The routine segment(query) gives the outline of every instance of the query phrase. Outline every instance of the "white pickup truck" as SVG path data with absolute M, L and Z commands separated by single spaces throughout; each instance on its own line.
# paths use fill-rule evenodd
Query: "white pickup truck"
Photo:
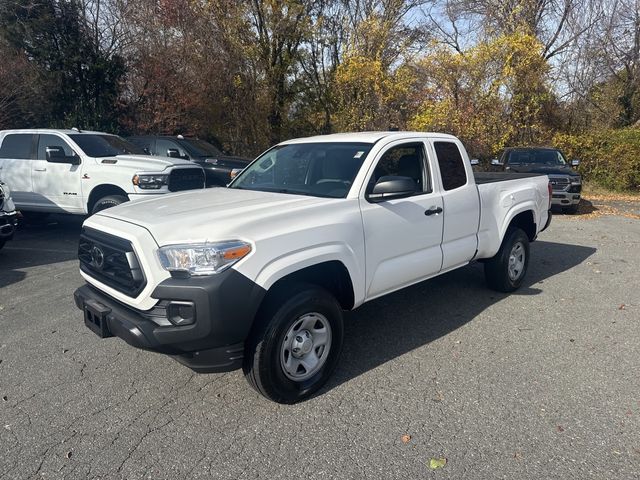
M 148 198 L 180 190 L 204 188 L 204 170 L 199 166 L 184 159 L 152 157 L 134 145 L 117 136 L 105 133 L 74 130 L 25 129 L 0 131 L 0 176 L 11 186 L 16 207 L 27 218 L 39 218 L 50 213 L 90 214 L 129 201 Z
M 220 372 L 242 367 L 249 382 L 257 391 L 276 402 L 291 403 L 304 399 L 321 387 L 337 364 L 343 340 L 343 312 L 383 295 L 478 260 L 484 261 L 487 281 L 492 288 L 509 293 L 523 283 L 529 260 L 529 245 L 550 222 L 550 188 L 546 175 L 498 173 L 474 175 L 466 152 L 459 139 L 446 134 L 411 132 L 373 132 L 322 136 L 292 140 L 277 145 L 256 159 L 226 188 L 187 192 L 164 198 L 122 205 L 96 214 L 84 222 L 79 248 L 80 271 L 87 283 L 74 293 L 76 305 L 83 310 L 85 324 L 101 337 L 118 336 L 133 346 L 170 355 L 197 372 Z

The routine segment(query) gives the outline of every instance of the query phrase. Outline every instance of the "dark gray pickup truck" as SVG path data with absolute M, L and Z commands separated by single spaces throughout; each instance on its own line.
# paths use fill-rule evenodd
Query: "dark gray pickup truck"
M 560 150 L 553 148 L 525 147 L 527 148 L 507 148 L 499 159 L 492 160 L 491 165 L 499 167 L 505 171 L 519 173 L 538 173 L 548 175 L 552 189 L 552 205 L 562 208 L 563 212 L 573 214 L 577 212 L 581 197 L 582 181 L 580 174 L 571 167 L 579 165 L 579 160 L 573 160 L 569 163 Z

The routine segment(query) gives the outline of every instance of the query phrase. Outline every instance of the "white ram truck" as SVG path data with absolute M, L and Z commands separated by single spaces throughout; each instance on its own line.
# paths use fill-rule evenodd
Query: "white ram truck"
M 98 132 L 72 130 L 24 129 L 0 131 L 0 176 L 11 186 L 16 207 L 25 217 L 36 219 L 51 213 L 91 214 L 124 202 L 153 197 L 171 192 L 191 189 L 204 188 L 204 170 L 199 166 L 184 159 L 152 157 L 134 145 L 115 135 Z
M 372 299 L 463 266 L 474 260 L 483 260 L 489 286 L 507 293 L 522 285 L 529 261 L 529 245 L 550 222 L 550 193 L 547 175 L 498 173 L 474 174 L 463 144 L 451 135 L 415 132 L 371 132 L 310 137 L 282 142 L 256 159 L 226 188 L 186 192 L 163 198 L 126 204 L 95 214 L 84 223 L 79 246 L 80 271 L 87 283 L 75 292 L 75 303 L 84 313 L 84 323 L 101 337 L 117 336 L 135 347 L 168 354 L 197 372 L 218 372 L 242 368 L 250 384 L 261 394 L 276 402 L 291 403 L 304 399 L 321 387 L 337 364 L 343 340 L 343 311 L 354 309 Z

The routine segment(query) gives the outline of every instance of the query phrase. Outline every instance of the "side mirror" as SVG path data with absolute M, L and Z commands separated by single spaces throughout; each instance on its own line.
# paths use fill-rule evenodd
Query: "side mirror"
M 54 163 L 66 164 L 77 165 L 81 162 L 77 155 L 67 156 L 64 150 L 61 146 L 47 146 L 45 149 L 47 162 Z
M 499 159 L 495 158 L 491 160 L 491 165 L 494 166 L 502 166 L 503 164 L 501 163 Z
M 580 163 L 580 160 L 576 159 L 572 159 L 574 160 L 571 160 L 571 165 L 575 167 L 576 165 L 577 167 Z
M 473 166 L 477 166 L 481 163 L 480 162 L 479 160 L 474 158 L 470 160 L 470 164 Z
M 417 187 L 416 183 L 412 178 L 401 176 L 383 176 L 378 179 L 372 191 L 367 197 L 369 201 L 375 203 L 393 199 L 403 198 L 411 196 L 417 191 Z
M 167 156 L 171 158 L 182 158 L 178 150 L 176 149 L 169 148 L 167 151 Z
M 235 168 L 231 170 L 230 175 L 230 179 L 232 180 L 240 174 L 244 169 L 240 168 Z

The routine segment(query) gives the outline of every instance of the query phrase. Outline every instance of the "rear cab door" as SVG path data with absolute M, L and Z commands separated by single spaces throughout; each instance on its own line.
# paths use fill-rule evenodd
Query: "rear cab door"
M 465 264 L 472 260 L 476 254 L 478 245 L 478 232 L 480 217 L 480 199 L 467 153 L 459 140 L 447 137 L 440 138 L 436 137 L 430 140 L 430 146 L 436 159 L 436 164 L 439 174 L 435 176 L 440 179 L 444 221 L 442 239 L 442 251 L 443 255 L 442 270 L 448 270 Z
M 46 154 L 47 148 L 54 147 L 60 147 L 64 150 L 65 156 L 70 158 L 75 157 L 80 158 L 81 151 L 76 147 L 77 152 L 63 136 L 56 133 L 49 132 L 37 135 L 37 144 L 36 157 L 33 162 L 32 180 L 35 200 L 39 205 L 48 210 L 56 210 L 60 209 L 72 213 L 84 213 L 84 207 L 81 176 L 82 164 L 60 163 L 48 162 Z
M 392 142 L 380 151 L 373 163 L 360 196 L 360 206 L 363 220 L 366 256 L 366 300 L 374 298 L 435 275 L 440 271 L 442 262 L 441 244 L 443 227 L 443 217 L 440 213 L 443 205 L 440 193 L 433 181 L 434 175 L 433 164 L 428 160 L 427 145 L 423 139 L 409 139 Z M 417 186 L 417 192 L 409 197 L 389 200 L 376 203 L 369 201 L 366 197 L 381 176 L 403 176 L 412 178 Z
M 27 209 L 37 204 L 34 193 L 32 183 L 32 168 L 35 146 L 36 137 L 33 133 L 9 132 L 1 139 L 0 150 L 0 179 L 7 183 L 12 192 L 12 198 L 18 209 L 25 208 Z

